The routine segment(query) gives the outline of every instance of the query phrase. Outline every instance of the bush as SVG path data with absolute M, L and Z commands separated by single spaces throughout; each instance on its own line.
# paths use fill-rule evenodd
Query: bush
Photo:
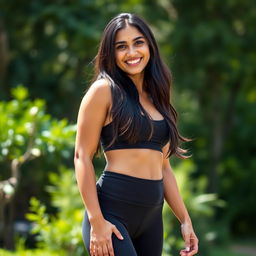
M 46 178 L 48 173 L 49 165 L 55 170 L 60 162 L 67 161 L 69 162 L 73 155 L 74 139 L 75 135 L 76 125 L 69 125 L 67 119 L 58 120 L 46 113 L 46 107 L 44 99 L 29 100 L 29 91 L 23 86 L 18 86 L 11 90 L 13 99 L 9 101 L 0 101 L 0 170 L 0 236 L 0 241 L 5 248 L 12 249 L 14 245 L 13 229 L 15 220 L 20 220 L 24 218 L 24 213 L 27 212 L 27 203 L 31 195 L 36 195 L 41 198 L 43 197 L 41 193 L 43 184 L 47 182 Z
M 216 207 L 222 207 L 225 205 L 223 201 L 217 198 L 217 194 L 204 194 L 206 183 L 207 185 L 206 179 L 202 177 L 195 181 L 191 177 L 196 168 L 192 160 L 183 160 L 173 168 L 176 177 L 180 192 L 191 217 L 196 234 L 198 236 L 200 243 L 200 255 L 209 255 L 209 247 L 218 237 L 220 235 L 217 230 L 210 225 Z M 165 202 L 163 211 L 164 221 L 164 251 L 163 256 L 178 255 L 180 250 L 184 248 L 184 241 L 183 241 L 180 229 L 180 224 L 170 210 L 170 209 Z
M 64 256 L 63 252 L 57 252 L 59 253 L 43 250 L 21 250 L 14 252 L 4 250 L 0 249 L 0 255 L 3 256 Z
M 50 194 L 52 201 L 52 205 L 57 208 L 58 211 L 56 215 L 49 215 L 46 211 L 46 207 L 35 198 L 31 198 L 30 203 L 30 212 L 26 216 L 28 220 L 33 221 L 34 225 L 32 231 L 33 234 L 37 234 L 38 247 L 43 249 L 47 248 L 56 252 L 64 250 L 69 255 L 74 255 L 79 256 L 85 255 L 85 251 L 82 239 L 82 221 L 84 210 L 83 204 L 76 184 L 74 172 L 61 166 L 59 174 L 54 173 L 50 173 L 49 178 L 52 184 L 51 186 L 47 186 L 47 190 Z

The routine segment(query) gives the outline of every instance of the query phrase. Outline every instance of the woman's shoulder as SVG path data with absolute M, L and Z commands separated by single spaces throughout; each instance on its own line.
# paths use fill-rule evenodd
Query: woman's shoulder
M 90 85 L 89 90 L 91 90 L 103 93 L 105 93 L 103 92 L 107 93 L 111 92 L 110 81 L 104 78 L 100 78 L 102 79 L 99 79 L 95 81 Z
M 111 96 L 111 91 L 110 82 L 106 79 L 102 78 L 95 81 L 90 85 L 86 93 L 90 93 L 96 96 L 107 96 L 105 97 Z
M 110 82 L 106 79 L 100 79 L 95 81 L 90 85 L 83 98 L 85 100 L 87 99 L 92 100 L 96 103 L 98 103 L 101 105 L 105 105 L 109 106 L 110 105 L 112 101 L 111 92 Z

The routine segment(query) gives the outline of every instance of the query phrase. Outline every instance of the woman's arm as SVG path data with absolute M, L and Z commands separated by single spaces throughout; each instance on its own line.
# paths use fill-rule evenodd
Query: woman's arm
M 99 205 L 96 190 L 96 181 L 94 168 L 92 163 L 93 157 L 96 152 L 101 130 L 106 117 L 108 102 L 108 90 L 107 86 L 104 82 L 104 80 L 100 80 L 91 85 L 91 86 L 83 98 L 79 109 L 77 123 L 77 129 L 75 146 L 74 161 L 76 177 L 79 189 L 83 202 L 87 209 L 89 220 L 99 219 L 103 218 Z
M 74 160 L 76 177 L 80 193 L 85 206 L 86 206 L 88 216 L 91 226 L 91 241 L 90 246 L 92 255 L 93 251 L 97 250 L 99 256 L 109 253 L 109 255 L 114 256 L 111 239 L 112 231 L 116 234 L 118 238 L 122 238 L 118 230 L 111 224 L 104 219 L 99 204 L 96 187 L 96 180 L 94 168 L 92 163 L 93 157 L 96 151 L 99 140 L 102 127 L 104 124 L 111 101 L 111 92 L 106 80 L 100 80 L 92 84 L 83 99 L 81 103 L 78 115 Z
M 167 152 L 169 147 L 168 143 L 163 150 L 164 157 L 162 171 L 163 171 L 164 191 L 164 196 L 166 201 L 181 224 L 181 228 L 183 237 L 185 241 L 185 245 L 186 249 L 181 251 L 181 255 L 191 256 L 197 253 L 198 249 L 198 240 L 193 230 L 192 223 L 189 215 L 181 196 L 178 187 L 175 177 L 170 164 L 169 158 L 166 158 Z

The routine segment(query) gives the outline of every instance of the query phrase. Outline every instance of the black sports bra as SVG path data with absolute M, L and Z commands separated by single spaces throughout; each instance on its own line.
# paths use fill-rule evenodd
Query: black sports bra
M 169 137 L 169 128 L 167 123 L 165 119 L 159 120 L 152 120 L 153 124 L 153 130 L 154 128 L 153 134 L 150 140 L 147 140 L 150 131 L 150 127 L 148 127 L 145 116 L 143 118 L 142 125 L 140 131 L 140 140 L 133 144 L 129 144 L 125 139 L 123 135 L 117 137 L 116 141 L 109 147 L 107 147 L 113 138 L 113 124 L 112 122 L 102 127 L 100 138 L 101 144 L 104 152 L 117 149 L 145 148 L 156 150 L 162 152 L 163 146 L 167 144 Z

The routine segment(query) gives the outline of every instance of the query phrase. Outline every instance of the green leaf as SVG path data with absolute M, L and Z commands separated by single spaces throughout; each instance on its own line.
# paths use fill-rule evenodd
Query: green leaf
M 24 85 L 21 85 L 17 86 L 18 87 L 12 89 L 11 92 L 12 96 L 16 99 L 21 101 L 26 99 L 29 96 L 28 89 L 23 86 Z

